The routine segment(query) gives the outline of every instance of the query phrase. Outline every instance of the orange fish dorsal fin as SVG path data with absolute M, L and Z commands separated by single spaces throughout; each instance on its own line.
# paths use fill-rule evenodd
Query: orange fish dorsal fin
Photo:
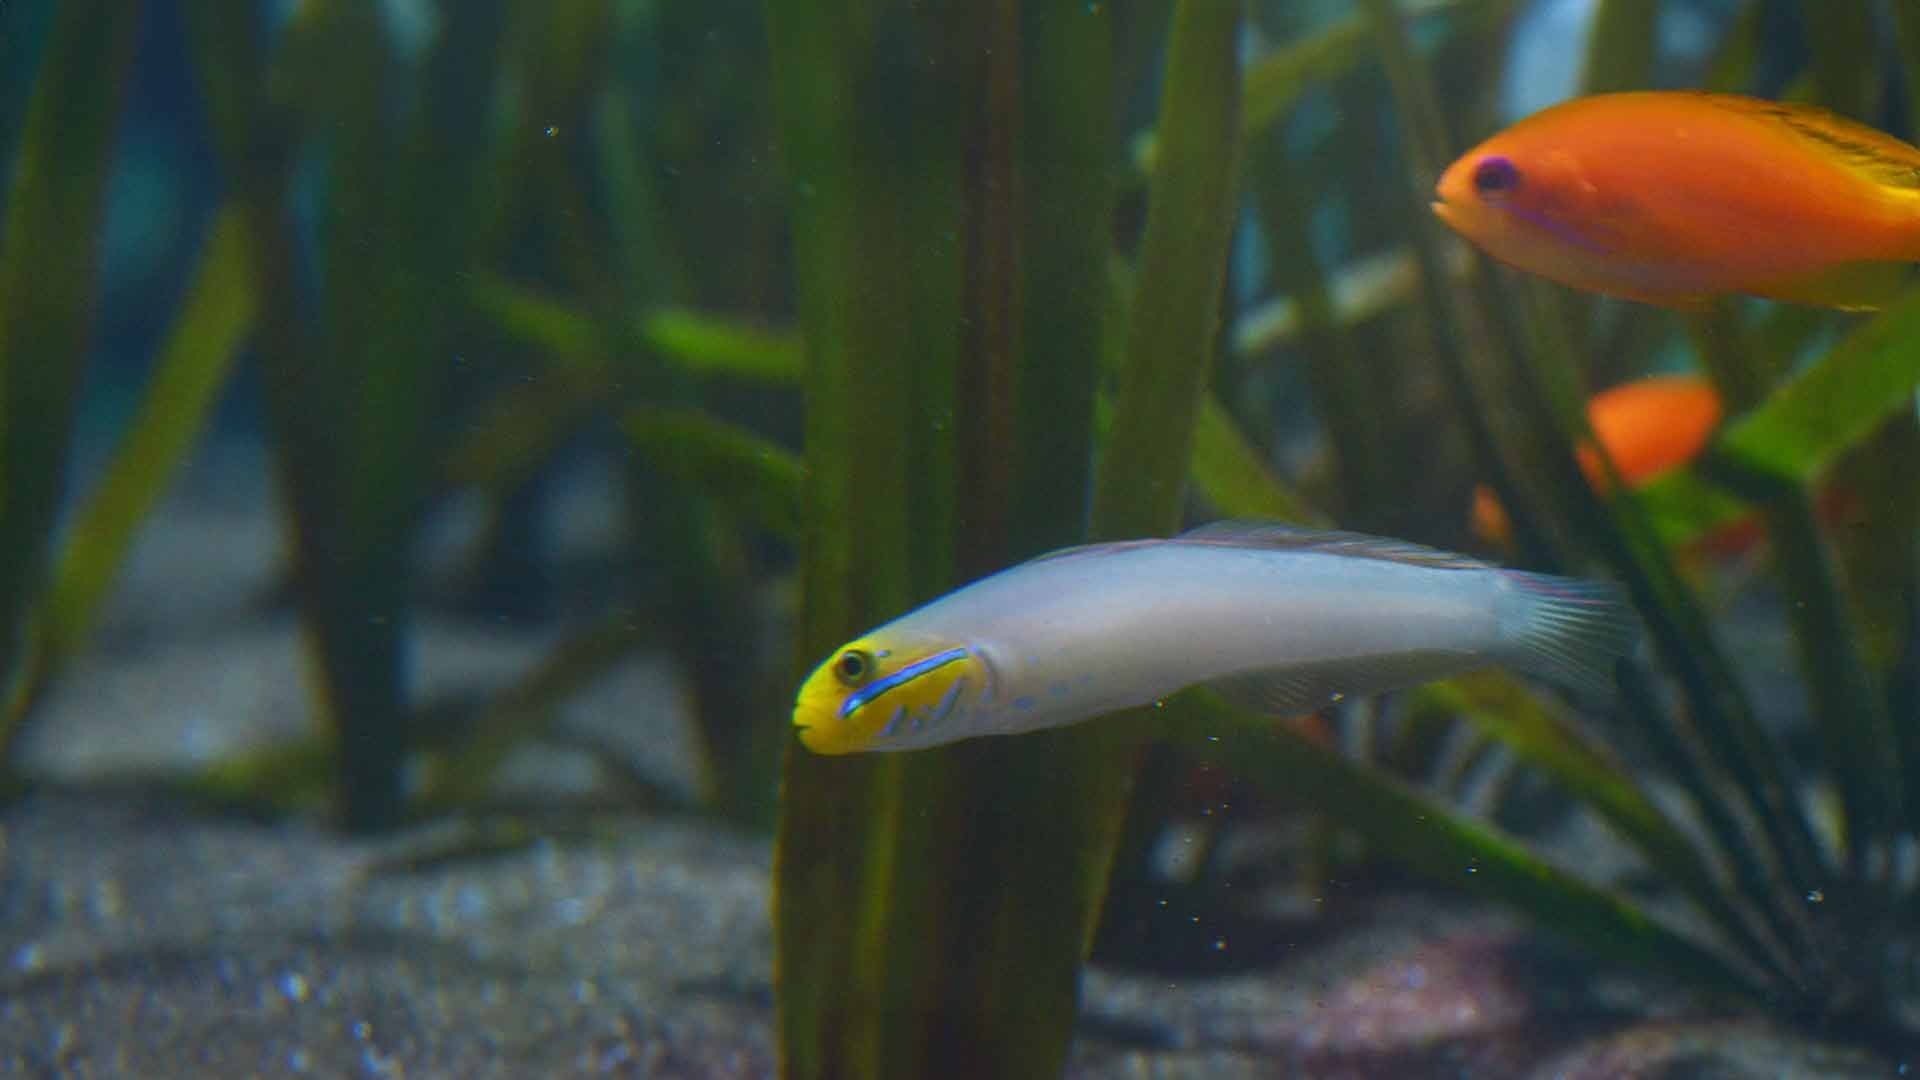
M 1772 125 L 1826 158 L 1875 183 L 1920 193 L 1920 149 L 1881 131 L 1816 106 L 1734 95 L 1702 92 L 1697 95 L 1702 101 Z

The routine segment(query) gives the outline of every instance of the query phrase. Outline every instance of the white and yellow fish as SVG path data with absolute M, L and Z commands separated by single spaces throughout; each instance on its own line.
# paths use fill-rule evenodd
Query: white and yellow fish
M 1296 713 L 1338 700 L 1420 684 L 1497 663 L 1579 689 L 1606 692 L 1614 660 L 1631 648 L 1638 624 L 1614 585 L 1514 571 L 1402 541 L 1257 523 L 1220 522 L 1172 538 L 1091 545 L 1045 555 L 968 585 L 852 641 L 819 666 L 799 689 L 792 721 L 804 746 L 820 754 L 918 749 L 978 736 L 1030 732 L 1153 702 L 1204 682 L 1269 713 Z

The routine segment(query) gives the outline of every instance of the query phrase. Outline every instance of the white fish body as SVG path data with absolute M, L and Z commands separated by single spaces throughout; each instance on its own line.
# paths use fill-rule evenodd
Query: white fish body
M 915 749 L 974 736 L 1038 730 L 1152 702 L 1196 684 L 1213 683 L 1237 699 L 1280 714 L 1314 708 L 1339 699 L 1408 686 L 1498 663 L 1587 689 L 1609 684 L 1611 662 L 1633 642 L 1634 618 L 1611 585 L 1512 571 L 1399 541 L 1257 524 L 1221 523 L 1176 538 L 1089 546 L 1042 557 L 968 585 L 867 634 L 827 661 L 802 689 L 795 719 L 805 743 L 823 751 Z M 872 659 L 864 680 L 846 680 L 835 669 L 851 651 Z M 822 679 L 842 692 L 820 694 Z

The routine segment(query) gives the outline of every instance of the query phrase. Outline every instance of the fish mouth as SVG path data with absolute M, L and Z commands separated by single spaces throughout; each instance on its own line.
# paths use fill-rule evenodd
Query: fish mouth
M 797 742 L 807 750 L 817 754 L 822 752 L 814 744 L 818 737 L 814 731 L 814 725 L 802 724 L 793 724 L 793 734 Z

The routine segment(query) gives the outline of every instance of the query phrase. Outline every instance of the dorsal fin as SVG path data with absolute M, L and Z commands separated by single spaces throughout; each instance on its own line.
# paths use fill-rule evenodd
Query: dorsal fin
M 1026 560 L 1022 565 L 1068 558 L 1079 558 L 1103 555 L 1147 545 L 1166 543 L 1164 539 L 1149 538 L 1143 539 L 1107 542 L 1073 546 L 1046 552 Z
M 1034 557 L 1030 563 L 1069 558 L 1095 557 L 1157 544 L 1185 544 L 1281 551 L 1306 551 L 1445 569 L 1499 569 L 1492 564 L 1463 555 L 1402 540 L 1345 531 L 1310 528 L 1263 520 L 1230 519 L 1206 523 L 1169 539 L 1154 538 L 1100 543 L 1063 548 Z
M 1920 149 L 1890 135 L 1821 107 L 1736 95 L 1699 92 L 1700 97 L 1711 104 L 1777 125 L 1831 158 L 1876 183 L 1920 192 Z
M 1224 520 L 1201 525 L 1176 537 L 1175 542 L 1265 549 L 1306 551 L 1447 569 L 1490 569 L 1492 565 L 1467 556 L 1406 541 L 1345 531 L 1316 529 L 1258 520 Z

